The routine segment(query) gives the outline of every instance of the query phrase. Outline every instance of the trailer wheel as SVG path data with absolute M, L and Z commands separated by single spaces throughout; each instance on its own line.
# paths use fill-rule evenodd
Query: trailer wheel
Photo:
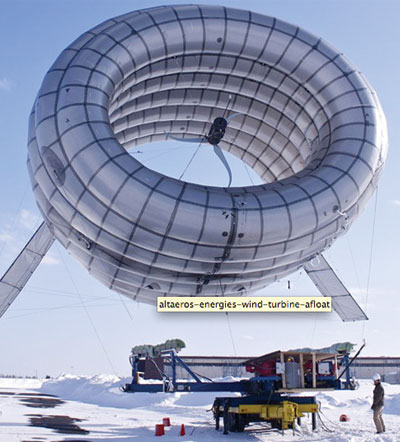
M 282 428 L 282 421 L 277 419 L 274 419 L 270 421 L 271 428 L 281 430 Z
M 245 428 L 246 424 L 246 420 L 244 415 L 240 414 L 237 414 L 236 417 L 236 424 L 237 432 L 243 432 Z
M 235 413 L 229 413 L 229 431 L 234 432 L 243 432 L 245 428 L 246 422 L 245 418 L 243 415 Z

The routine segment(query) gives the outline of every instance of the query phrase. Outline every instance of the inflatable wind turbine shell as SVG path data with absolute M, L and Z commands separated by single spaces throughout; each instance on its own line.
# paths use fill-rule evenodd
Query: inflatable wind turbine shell
M 384 164 L 387 146 L 386 122 L 375 92 L 345 57 L 321 39 L 284 21 L 247 11 L 208 5 L 160 6 L 130 13 L 107 21 L 82 35 L 62 52 L 45 77 L 30 116 L 28 167 L 38 204 L 45 222 L 20 256 L 3 278 L 0 293 L 4 312 L 28 278 L 20 273 L 32 272 L 55 238 L 104 285 L 137 301 L 155 304 L 157 296 L 202 295 L 240 295 L 252 293 L 304 267 L 323 295 L 335 296 L 333 305 L 344 321 L 367 318 L 320 253 L 344 233 L 364 208 L 373 193 Z M 193 184 L 165 176 L 144 166 L 129 154 L 128 148 L 169 138 L 186 140 L 199 136 L 219 149 L 239 157 L 265 181 L 257 186 L 220 188 Z M 220 116 L 227 123 L 230 114 L 239 114 L 229 122 L 230 140 L 211 131 Z M 12 284 L 16 271 L 22 284 Z

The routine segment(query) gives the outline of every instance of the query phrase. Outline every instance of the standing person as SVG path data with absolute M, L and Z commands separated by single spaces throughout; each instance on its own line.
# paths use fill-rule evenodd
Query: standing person
M 379 374 L 375 374 L 372 379 L 373 379 L 375 386 L 373 393 L 373 403 L 371 407 L 373 411 L 373 417 L 377 432 L 378 433 L 385 432 L 385 426 L 383 421 L 382 414 L 384 406 L 384 390 L 381 384 L 381 377 Z

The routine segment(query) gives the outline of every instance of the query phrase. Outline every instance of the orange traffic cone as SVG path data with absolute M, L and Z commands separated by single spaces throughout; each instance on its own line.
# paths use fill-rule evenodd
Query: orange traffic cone
M 185 428 L 184 424 L 181 424 L 180 436 L 184 436 L 185 434 Z
M 161 436 L 165 434 L 164 427 L 164 425 L 162 424 L 156 424 L 155 429 L 155 436 Z
M 171 426 L 170 419 L 169 417 L 165 417 L 167 418 L 163 418 L 163 424 L 166 428 L 167 427 Z

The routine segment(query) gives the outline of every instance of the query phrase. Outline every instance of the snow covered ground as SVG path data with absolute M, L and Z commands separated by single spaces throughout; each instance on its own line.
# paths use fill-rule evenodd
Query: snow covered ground
M 386 442 L 400 441 L 400 385 L 384 384 L 386 399 L 384 414 L 387 432 L 382 435 L 375 434 L 370 407 L 373 386 L 371 381 L 360 381 L 360 388 L 355 391 L 336 391 L 319 393 L 318 398 L 322 406 L 322 418 L 326 426 L 331 432 L 325 430 L 320 426 L 317 432 L 311 432 L 311 421 L 303 419 L 302 426 L 294 436 L 291 431 L 286 431 L 284 436 L 265 425 L 252 425 L 243 433 L 232 433 L 228 436 L 216 431 L 210 408 L 215 396 L 226 394 L 220 393 L 128 394 L 120 392 L 119 387 L 130 380 L 106 375 L 91 377 L 64 375 L 55 380 L 0 379 L 0 442 L 68 441 L 117 442 L 153 441 L 155 424 L 160 423 L 165 416 L 170 418 L 172 426 L 166 429 L 166 434 L 159 440 L 204 442 L 217 441 L 253 441 L 284 442 L 288 441 L 349 442 L 373 441 Z M 346 414 L 352 419 L 348 422 L 339 422 L 340 414 Z M 181 424 L 185 424 L 186 436 L 179 436 Z

